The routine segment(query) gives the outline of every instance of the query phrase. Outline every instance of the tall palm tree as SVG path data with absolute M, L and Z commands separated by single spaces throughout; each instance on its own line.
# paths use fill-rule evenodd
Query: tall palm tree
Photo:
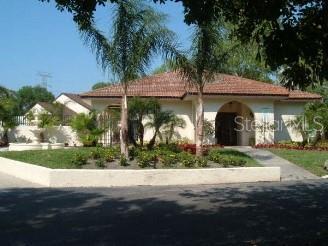
M 187 81 L 192 89 L 196 89 L 197 93 L 196 126 L 196 155 L 199 156 L 203 153 L 202 149 L 204 130 L 204 110 L 203 101 L 204 87 L 206 84 L 214 81 L 216 76 L 217 72 L 222 71 L 229 53 L 222 47 L 223 43 L 223 36 L 221 26 L 217 21 L 213 21 L 207 23 L 195 25 L 195 30 L 193 34 L 193 39 L 189 54 L 192 54 L 188 57 L 179 55 L 175 60 L 175 67 Z
M 128 115 L 127 94 L 130 81 L 144 75 L 149 65 L 154 54 L 161 53 L 167 55 L 176 52 L 174 41 L 174 33 L 168 30 L 163 24 L 165 20 L 165 15 L 157 12 L 150 7 L 144 4 L 142 0 L 118 0 L 114 9 L 114 17 L 112 21 L 112 34 L 109 38 L 105 37 L 101 31 L 97 29 L 94 23 L 83 25 L 79 27 L 85 42 L 90 45 L 97 57 L 98 63 L 102 65 L 103 70 L 108 70 L 117 76 L 122 86 L 121 119 L 121 131 L 120 135 L 121 149 L 121 153 L 128 157 Z

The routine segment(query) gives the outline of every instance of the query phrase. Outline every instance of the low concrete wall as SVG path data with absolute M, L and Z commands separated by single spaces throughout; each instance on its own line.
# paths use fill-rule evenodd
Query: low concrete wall
M 252 167 L 230 168 L 186 169 L 169 169 L 147 170 L 95 170 L 63 169 L 50 169 L 21 162 L 15 161 L 0 157 L 0 171 L 16 177 L 46 186 L 53 187 L 104 187 L 127 186 L 150 185 L 156 186 L 175 185 L 188 185 L 211 184 L 249 182 L 270 181 L 280 181 L 280 167 Z
M 51 169 L 39 166 L 26 163 L 5 158 L 0 157 L 0 172 L 22 179 L 35 183 L 45 186 L 50 186 L 50 181 Z

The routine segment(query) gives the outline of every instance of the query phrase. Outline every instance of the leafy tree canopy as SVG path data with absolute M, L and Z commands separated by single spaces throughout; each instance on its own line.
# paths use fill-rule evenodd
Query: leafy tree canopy
M 99 82 L 97 83 L 92 86 L 92 90 L 94 90 L 106 87 L 107 86 L 111 85 L 111 83 L 107 82 Z
M 327 104 L 328 106 L 328 81 L 325 81 L 321 84 L 315 84 L 313 85 L 308 87 L 307 90 L 307 91 L 316 93 L 322 95 L 323 99 L 323 102 Z
M 184 7 L 185 21 L 188 24 L 199 24 L 208 23 L 215 19 L 224 16 L 226 20 L 233 22 L 236 26 L 236 35 L 243 41 L 254 40 L 263 50 L 265 62 L 274 70 L 282 69 L 283 81 L 287 87 L 292 87 L 297 86 L 304 88 L 313 83 L 320 83 L 328 78 L 328 61 L 327 57 L 328 51 L 328 2 L 324 0 L 288 0 L 274 1 L 252 0 L 232 0 L 228 1 L 218 0 L 173 0 L 176 2 L 182 2 Z M 57 4 L 57 8 L 62 11 L 66 10 L 73 13 L 75 21 L 81 24 L 88 23 L 93 17 L 93 13 L 98 5 L 103 5 L 107 2 L 117 2 L 121 0 L 55 0 Z M 155 2 L 164 3 L 170 0 L 153 0 Z M 49 0 L 38 0 L 44 2 Z
M 22 113 L 26 112 L 28 110 L 32 107 L 38 102 L 53 102 L 55 99 L 54 95 L 45 88 L 40 86 L 24 86 L 17 91 L 17 96 L 19 103 L 19 107 Z
M 6 88 L 1 86 L 0 87 L 0 117 L 1 125 L 3 129 L 1 144 L 8 144 L 8 130 L 16 126 L 16 122 L 15 117 L 17 115 L 18 109 L 18 102 L 16 97 L 14 93 Z

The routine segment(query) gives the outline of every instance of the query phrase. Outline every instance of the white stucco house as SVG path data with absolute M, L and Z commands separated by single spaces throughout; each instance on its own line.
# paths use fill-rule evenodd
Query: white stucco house
M 321 100 L 321 95 L 295 90 L 291 91 L 281 86 L 225 74 L 218 74 L 214 82 L 205 86 L 204 91 L 204 119 L 211 123 L 215 131 L 214 135 L 205 137 L 205 143 L 210 144 L 237 145 L 251 145 L 263 143 L 272 143 L 284 140 L 301 141 L 303 136 L 288 123 L 304 111 L 305 103 Z M 170 110 L 185 120 L 186 127 L 177 131 L 176 138 L 191 142 L 195 141 L 195 130 L 197 99 L 196 91 L 188 85 L 185 80 L 176 72 L 167 72 L 160 74 L 154 75 L 131 81 L 128 91 L 128 97 L 157 98 L 162 106 L 163 110 Z M 79 94 L 62 93 L 53 101 L 64 105 L 64 115 L 70 116 L 80 113 L 88 113 L 92 110 L 105 113 L 108 108 L 119 108 L 122 94 L 122 88 L 118 83 L 110 86 Z M 56 137 L 59 142 L 63 142 L 69 145 L 80 145 L 77 137 L 69 125 L 62 125 L 48 134 Z M 20 125 L 11 132 L 10 137 L 13 141 L 23 136 L 30 138 L 30 125 Z M 107 131 L 99 141 L 105 145 L 119 140 L 119 134 Z M 36 113 L 51 111 L 51 104 L 42 102 L 37 104 L 30 110 Z M 152 129 L 145 129 L 145 141 L 150 140 L 153 135 Z
M 205 119 L 212 123 L 215 130 L 215 134 L 207 138 L 208 143 L 217 143 L 225 145 L 250 145 L 262 143 L 271 143 L 286 140 L 301 141 L 302 137 L 297 130 L 289 125 L 290 120 L 301 114 L 304 109 L 304 105 L 309 102 L 321 100 L 321 96 L 316 94 L 295 90 L 291 91 L 281 86 L 243 78 L 237 76 L 218 74 L 214 82 L 205 86 L 204 93 L 204 115 Z M 131 82 L 128 91 L 128 96 L 132 97 L 136 96 L 145 98 L 150 97 L 158 98 L 164 110 L 171 110 L 186 121 L 186 127 L 183 129 L 179 129 L 179 138 L 188 139 L 193 143 L 195 138 L 196 106 L 196 91 L 192 88 L 186 86 L 186 82 L 177 72 L 168 72 L 142 78 Z M 109 107 L 120 104 L 122 89 L 120 85 L 112 85 L 107 87 L 80 94 L 79 97 L 88 105 L 92 108 L 100 112 L 105 110 Z M 151 129 L 145 132 L 145 139 L 149 140 L 152 135 Z

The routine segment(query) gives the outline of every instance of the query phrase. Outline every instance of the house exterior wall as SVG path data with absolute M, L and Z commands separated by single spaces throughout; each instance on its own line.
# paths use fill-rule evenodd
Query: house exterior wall
M 304 108 L 305 102 L 280 102 L 278 98 L 252 98 L 231 96 L 229 97 L 221 97 L 212 97 L 204 98 L 204 118 L 210 122 L 215 126 L 215 120 L 218 112 L 236 112 L 245 119 L 254 120 L 253 131 L 246 130 L 239 132 L 237 136 L 239 145 L 249 145 L 255 141 L 255 144 L 266 143 L 272 143 L 283 140 L 301 141 L 303 139 L 297 130 L 287 127 L 287 122 L 303 112 Z M 177 129 L 176 139 L 194 141 L 195 137 L 196 107 L 196 97 L 184 100 L 172 99 L 160 99 L 163 110 L 171 110 L 177 115 L 183 118 L 186 122 L 186 127 L 183 129 Z M 92 99 L 91 102 L 93 108 L 100 112 L 104 110 L 109 105 L 114 103 L 116 104 L 120 102 L 120 99 Z M 153 135 L 153 129 L 145 129 L 145 141 L 149 141 Z M 215 144 L 217 139 L 213 136 L 203 139 L 206 144 Z M 238 102 L 241 104 L 232 104 L 231 108 L 224 106 L 230 102 Z M 277 121 L 283 122 L 277 130 Z
M 275 142 L 283 141 L 284 140 L 301 141 L 303 140 L 301 135 L 300 132 L 290 125 L 290 121 L 295 119 L 297 116 L 301 115 L 304 111 L 305 102 L 275 102 L 274 107 L 275 118 L 276 126 L 275 139 L 274 137 Z
M 255 133 L 255 144 L 264 143 L 273 143 L 274 139 L 274 130 L 262 127 L 264 121 L 268 123 L 265 125 L 274 124 L 274 99 L 251 98 L 229 97 L 218 97 L 216 98 L 208 98 L 204 100 L 204 118 L 211 122 L 214 127 L 217 113 L 224 105 L 230 102 L 235 101 L 247 106 L 252 112 L 254 116 L 254 120 L 256 124 L 256 127 L 254 127 Z M 250 145 L 246 141 L 246 131 L 241 136 L 241 144 L 246 145 Z M 211 143 L 215 143 L 215 139 L 213 138 Z
M 180 128 L 176 129 L 176 134 L 174 135 L 174 139 L 179 140 L 183 140 L 193 142 L 194 140 L 194 128 L 192 108 L 192 102 L 190 101 L 174 100 L 160 100 L 160 103 L 162 107 L 162 110 L 168 110 L 172 111 L 179 117 L 180 117 L 185 120 L 186 126 L 185 128 Z M 147 129 L 146 127 L 145 132 L 145 141 L 149 141 L 153 136 L 153 132 L 154 133 L 152 129 Z M 147 121 L 143 122 L 146 123 Z
M 90 112 L 90 110 L 81 105 L 70 98 L 63 94 L 56 99 L 56 103 L 57 102 L 64 105 L 68 108 L 77 113 L 86 113 L 86 114 Z M 88 101 L 85 102 L 88 103 Z

